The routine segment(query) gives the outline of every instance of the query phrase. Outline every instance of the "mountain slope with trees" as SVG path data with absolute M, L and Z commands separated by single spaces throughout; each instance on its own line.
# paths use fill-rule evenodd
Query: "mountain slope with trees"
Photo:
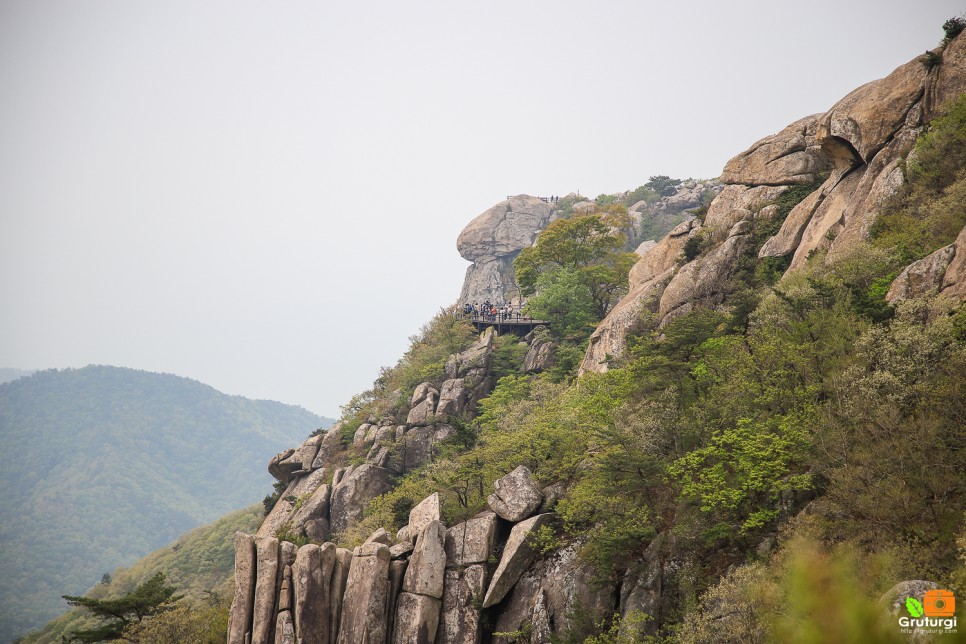
M 966 54 L 965 19 L 952 19 L 941 47 L 850 94 L 824 114 L 805 117 L 732 159 L 711 202 L 697 207 L 655 244 L 639 244 L 633 268 L 625 254 L 646 223 L 613 219 L 632 197 L 604 194 L 594 201 L 563 198 L 557 207 L 525 195 L 511 197 L 474 220 L 460 236 L 460 253 L 476 262 L 463 291 L 506 303 L 527 292 L 527 310 L 551 323 L 520 338 L 506 332 L 510 320 L 471 321 L 451 308 L 430 321 L 397 364 L 346 405 L 333 431 L 313 435 L 270 460 L 277 492 L 266 499 L 267 516 L 254 535 L 237 535 L 236 593 L 227 620 L 228 643 L 268 642 L 326 631 L 341 641 L 532 642 L 903 642 L 897 619 L 907 605 L 921 606 L 927 588 L 966 594 L 966 209 Z
M 94 365 L 83 369 L 42 371 L 0 386 L 0 474 L 5 492 L 0 499 L 0 574 L 4 580 L 0 594 L 0 639 L 4 640 L 43 623 L 65 609 L 61 594 L 79 595 L 96 583 L 106 571 L 131 562 L 194 527 L 260 499 L 269 478 L 263 467 L 268 458 L 289 442 L 327 423 L 307 410 L 271 401 L 255 401 L 226 395 L 195 381 L 170 375 Z
M 105 575 L 85 596 L 97 600 L 120 597 L 132 592 L 159 573 L 165 575 L 166 583 L 176 588 L 178 594 L 185 596 L 173 613 L 164 617 L 169 624 L 189 615 L 193 616 L 193 632 L 204 631 L 224 632 L 224 617 L 230 592 L 228 583 L 233 570 L 234 557 L 233 536 L 236 531 L 250 532 L 257 528 L 263 517 L 263 505 L 258 504 L 231 513 L 207 525 L 197 528 L 179 537 L 173 542 L 152 552 L 129 567 L 116 569 Z M 18 640 L 24 644 L 50 644 L 61 641 L 70 632 L 94 628 L 98 620 L 85 611 L 79 608 L 71 610 L 48 623 L 44 628 Z M 205 642 L 202 636 L 184 638 L 179 641 Z M 224 641 L 223 635 L 215 641 Z M 184 620 L 183 628 L 190 620 Z
M 654 245 L 641 245 L 633 268 L 619 261 L 623 227 L 601 225 L 619 195 L 547 208 L 525 194 L 510 198 L 475 219 L 460 236 L 460 251 L 478 264 L 466 277 L 499 303 L 529 294 L 529 310 L 552 324 L 518 339 L 498 319 L 482 334 L 454 311 L 443 312 L 422 330 L 403 359 L 345 407 L 337 431 L 310 438 L 272 460 L 280 494 L 256 535 L 238 540 L 238 589 L 229 619 L 229 642 L 270 641 L 275 626 L 300 634 L 329 623 L 346 640 L 369 634 L 376 640 L 458 642 L 747 642 L 901 641 L 898 617 L 932 588 L 966 594 L 966 378 L 966 212 L 962 193 L 966 160 L 966 19 L 953 19 L 940 48 L 849 94 L 827 112 L 801 119 L 731 160 L 721 177 L 722 191 Z M 271 586 L 284 564 L 294 580 L 314 569 L 330 570 L 332 581 L 272 595 Z M 590 278 L 607 277 L 616 302 L 594 308 Z M 298 611 L 316 592 L 337 594 L 318 615 Z M 506 221 L 546 221 L 535 235 L 510 235 Z M 561 257 L 604 247 L 587 266 Z M 391 582 L 407 564 L 401 591 Z M 505 287 L 508 266 L 515 268 L 516 282 Z M 253 607 L 251 589 L 263 589 Z

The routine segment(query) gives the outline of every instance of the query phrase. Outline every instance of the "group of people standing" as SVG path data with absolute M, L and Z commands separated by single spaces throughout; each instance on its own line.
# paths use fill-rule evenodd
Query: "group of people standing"
M 463 308 L 463 314 L 470 317 L 487 321 L 508 321 L 514 318 L 521 319 L 521 311 L 519 307 L 515 308 L 509 304 L 498 304 L 492 303 L 487 300 L 482 303 L 466 303 Z

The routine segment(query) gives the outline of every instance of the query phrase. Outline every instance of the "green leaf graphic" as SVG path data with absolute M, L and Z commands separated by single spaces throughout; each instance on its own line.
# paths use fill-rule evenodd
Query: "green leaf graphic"
M 922 616 L 923 612 L 923 607 L 920 601 L 912 597 L 908 597 L 906 600 L 906 607 L 908 611 L 913 618 L 917 618 Z

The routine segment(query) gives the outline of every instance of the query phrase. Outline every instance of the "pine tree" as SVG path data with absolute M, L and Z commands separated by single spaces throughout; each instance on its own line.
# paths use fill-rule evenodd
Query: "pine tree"
M 165 575 L 159 572 L 146 582 L 140 585 L 132 592 L 119 598 L 102 600 L 85 597 L 63 595 L 71 606 L 82 606 L 97 616 L 107 621 L 95 629 L 72 631 L 67 638 L 67 642 L 98 642 L 122 639 L 126 630 L 146 617 L 165 611 L 183 597 L 175 594 L 176 589 L 172 586 L 167 586 Z

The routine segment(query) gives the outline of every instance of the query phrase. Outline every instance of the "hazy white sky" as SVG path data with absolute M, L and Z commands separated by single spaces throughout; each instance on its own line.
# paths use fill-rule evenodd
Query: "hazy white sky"
M 942 39 L 941 24 L 965 8 L 947 0 L 665 2 L 528 0 L 371 2 L 0 1 L 0 366 L 37 369 L 109 364 L 190 376 L 231 394 L 281 400 L 332 416 L 351 395 L 369 386 L 382 365 L 394 363 L 420 325 L 457 297 L 467 263 L 455 251 L 455 236 L 473 217 L 509 194 L 597 194 L 634 188 L 655 175 L 717 177 L 727 159 L 802 116 L 825 110 L 856 86 L 885 75 Z

